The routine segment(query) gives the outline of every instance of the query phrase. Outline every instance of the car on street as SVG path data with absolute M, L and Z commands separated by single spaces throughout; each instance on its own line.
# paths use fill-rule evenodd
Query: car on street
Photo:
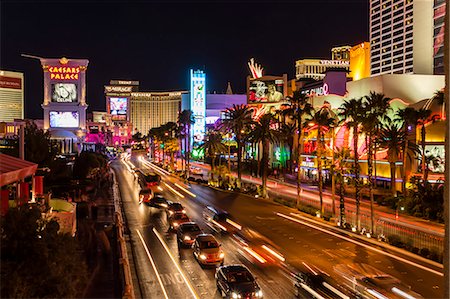
M 172 215 L 176 213 L 181 213 L 186 214 L 186 210 L 184 208 L 181 203 L 176 202 L 172 202 L 170 201 L 169 200 L 167 210 L 166 208 L 167 217 L 169 217 Z
M 207 225 L 217 232 L 223 233 L 227 233 L 231 235 L 243 228 L 240 225 L 233 221 L 231 217 L 228 212 L 221 210 L 211 206 L 206 206 L 203 210 L 202 214 L 205 221 Z
M 185 246 L 192 246 L 197 236 L 203 234 L 203 233 L 199 226 L 194 222 L 186 222 L 180 224 L 177 229 L 177 240 L 178 244 L 180 247 Z
M 191 222 L 189 218 L 186 214 L 181 213 L 177 213 L 169 217 L 168 222 L 169 226 L 169 230 L 174 230 L 178 228 L 180 224 L 188 222 Z
M 154 195 L 152 199 L 150 200 L 148 204 L 153 207 L 165 209 L 168 208 L 168 201 L 159 193 L 154 193 Z
M 154 196 L 154 194 L 152 190 L 148 189 L 141 189 L 139 193 L 139 203 L 149 203 Z
M 218 268 L 215 275 L 217 288 L 220 294 L 224 297 L 235 299 L 240 298 L 245 299 L 262 298 L 263 294 L 261 289 L 256 280 L 248 269 L 248 268 L 243 265 L 226 265 Z
M 212 234 L 201 234 L 196 237 L 193 247 L 193 252 L 194 256 L 197 260 L 202 266 L 207 265 L 219 265 L 217 264 L 223 265 L 224 261 L 224 257 L 225 255 L 220 245 Z

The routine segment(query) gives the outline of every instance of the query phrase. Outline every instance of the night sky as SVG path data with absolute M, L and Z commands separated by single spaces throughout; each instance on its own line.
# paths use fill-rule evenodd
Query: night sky
M 25 72 L 25 117 L 30 118 L 42 118 L 43 76 L 39 61 L 21 57 L 21 53 L 52 58 L 86 58 L 90 60 L 87 72 L 87 101 L 90 106 L 88 111 L 105 111 L 104 85 L 112 79 L 130 79 L 140 81 L 140 91 L 185 90 L 189 89 L 189 68 L 202 69 L 207 72 L 207 91 L 225 92 L 229 80 L 235 93 L 245 93 L 245 77 L 249 74 L 247 62 L 251 57 L 264 66 L 264 74 L 279 75 L 287 73 L 290 80 L 295 76 L 295 60 L 307 58 L 330 58 L 330 50 L 333 46 L 352 45 L 368 40 L 368 0 L 326 1 L 315 0 L 305 1 L 221 1 L 217 2 L 205 1 L 150 1 L 125 3 L 121 1 L 98 1 L 91 3 L 84 1 L 69 2 L 45 1 L 1 1 L 1 69 Z

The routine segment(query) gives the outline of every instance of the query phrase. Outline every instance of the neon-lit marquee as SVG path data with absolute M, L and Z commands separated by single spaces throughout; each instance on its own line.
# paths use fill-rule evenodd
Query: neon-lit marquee
M 80 67 L 76 67 L 56 66 L 51 66 L 47 68 L 50 73 L 50 79 L 59 80 L 77 80 L 79 79 Z
M 305 90 L 302 91 L 302 94 L 305 94 L 309 96 L 321 96 L 328 95 L 329 93 L 329 87 L 327 83 L 324 83 L 322 86 Z
M 194 142 L 203 142 L 206 128 L 206 74 L 202 71 L 198 70 L 194 72 L 191 68 L 190 75 L 191 80 L 190 97 L 190 107 L 194 117 L 195 122 L 193 126 L 192 133 L 192 137 Z

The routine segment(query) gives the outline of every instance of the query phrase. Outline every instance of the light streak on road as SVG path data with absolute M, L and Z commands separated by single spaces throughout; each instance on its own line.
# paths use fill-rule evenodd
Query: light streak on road
M 177 191 L 172 187 L 166 183 L 164 181 L 164 183 L 169 190 L 170 190 L 177 195 L 182 198 L 184 198 L 184 195 L 183 195 Z
M 350 297 L 346 295 L 326 282 L 321 283 L 328 289 L 330 290 L 341 298 L 344 299 L 350 299 Z
M 154 227 L 153 229 L 153 231 L 163 246 L 169 256 L 179 272 L 189 289 L 191 293 L 195 299 L 199 299 L 200 298 L 197 294 L 189 281 L 186 277 L 181 268 L 170 251 L 166 243 L 158 232 Z
M 302 262 L 303 265 L 311 271 L 314 275 L 318 275 L 318 273 L 312 269 L 309 265 L 304 262 Z
M 220 228 L 225 231 L 227 231 L 226 227 L 225 227 L 216 221 L 212 219 L 211 218 L 211 222 L 218 226 Z
M 375 297 L 379 299 L 388 299 L 390 298 L 386 297 L 378 292 L 372 289 L 368 289 L 367 292 L 368 292 Z
M 189 191 L 185 188 L 176 183 L 174 183 L 177 187 L 181 189 L 188 194 L 195 198 L 196 197 L 197 197 L 195 194 Z
M 325 299 L 325 298 L 311 288 L 305 284 L 304 283 L 300 283 L 300 284 L 302 287 L 304 289 L 309 293 L 315 297 L 313 298 L 321 299 Z
M 366 248 L 376 252 L 383 255 L 393 258 L 400 261 L 414 266 L 440 276 L 444 276 L 443 273 L 424 266 L 403 258 L 387 252 L 385 252 L 379 249 L 351 239 L 347 237 L 338 234 L 323 228 L 318 227 L 317 225 L 313 225 L 307 222 L 299 220 L 281 213 L 276 213 L 277 216 L 287 219 L 292 221 L 312 228 L 318 230 L 336 237 Z
M 166 291 L 164 286 L 160 277 L 160 275 L 157 269 L 153 259 L 145 242 L 139 230 L 137 228 L 136 230 L 142 243 L 150 261 L 157 277 L 159 283 L 162 289 L 164 296 L 164 298 L 169 299 L 169 298 Z
M 228 223 L 236 228 L 236 229 L 241 230 L 242 228 L 242 226 L 233 221 L 228 218 L 226 220 L 227 224 Z
M 279 253 L 270 248 L 265 245 L 262 245 L 263 250 L 264 249 L 270 253 L 283 262 L 285 261 L 285 258 Z
M 413 296 L 408 294 L 400 289 L 399 289 L 396 287 L 392 287 L 392 289 L 391 290 L 398 295 L 399 295 L 407 299 L 417 299 Z
M 243 247 L 243 249 L 256 259 L 261 263 L 263 264 L 266 263 L 266 260 L 261 256 L 250 248 L 248 247 Z

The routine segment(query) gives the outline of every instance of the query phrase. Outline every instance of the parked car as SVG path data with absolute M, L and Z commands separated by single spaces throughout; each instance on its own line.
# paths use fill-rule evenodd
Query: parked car
M 139 203 L 149 203 L 154 196 L 154 194 L 152 190 L 148 189 L 141 189 L 139 193 Z
M 169 217 L 174 214 L 177 213 L 181 213 L 186 214 L 186 212 L 184 208 L 181 203 L 175 202 L 168 202 L 168 206 L 166 210 L 167 214 L 167 217 Z
M 218 264 L 223 265 L 224 261 L 224 257 L 225 255 L 220 245 L 214 237 L 213 235 L 209 234 L 199 234 L 195 240 L 193 253 L 198 262 L 202 265 L 216 265 Z
M 257 283 L 255 279 L 251 273 L 248 268 L 243 265 L 229 265 L 225 266 L 222 266 L 217 269 L 215 275 L 217 288 L 220 293 L 223 297 L 234 298 L 232 299 L 241 298 L 262 298 L 263 294 L 261 289 Z
M 184 222 L 186 223 L 182 223 L 178 226 L 177 233 L 177 241 L 179 246 L 190 246 L 194 243 L 197 236 L 202 234 L 203 233 L 198 225 L 194 222 Z
M 180 224 L 188 222 L 190 222 L 190 221 L 189 217 L 185 214 L 181 213 L 176 213 L 169 217 L 168 222 L 169 226 L 169 230 L 173 230 L 178 228 Z

